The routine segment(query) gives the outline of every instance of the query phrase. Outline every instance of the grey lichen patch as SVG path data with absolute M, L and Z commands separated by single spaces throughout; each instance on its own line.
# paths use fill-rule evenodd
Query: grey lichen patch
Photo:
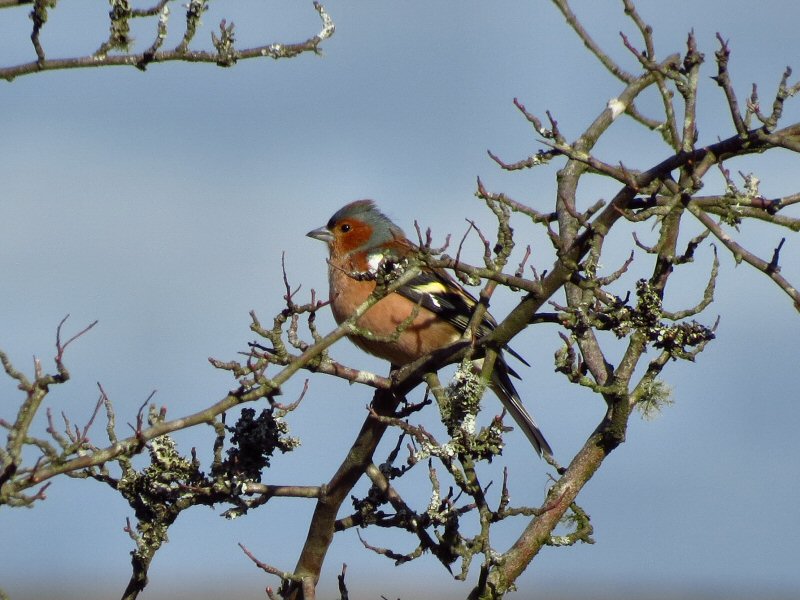
M 671 357 L 692 360 L 693 356 L 692 349 L 714 339 L 714 333 L 712 329 L 696 321 L 671 322 L 669 314 L 663 309 L 661 296 L 656 288 L 649 280 L 642 279 L 636 282 L 636 305 L 632 306 L 626 301 L 619 301 L 599 306 L 579 306 L 571 309 L 562 316 L 562 323 L 577 334 L 590 329 L 611 331 L 619 338 L 627 337 L 632 331 L 641 331 L 655 348 L 662 349 L 670 353 Z M 563 349 L 557 356 L 557 365 L 561 371 L 575 358 L 569 354 L 568 349 Z
M 480 403 L 487 386 L 476 370 L 471 360 L 464 359 L 445 390 L 444 402 L 440 403 L 441 417 L 452 439 L 441 448 L 447 448 L 449 456 L 469 456 L 477 460 L 490 460 L 502 452 L 504 428 L 499 420 L 493 420 L 489 426 L 478 429 L 477 416 L 480 409 Z
M 217 65 L 225 67 L 233 66 L 238 61 L 238 56 L 234 46 L 235 40 L 234 30 L 235 26 L 232 22 L 228 24 L 224 19 L 219 25 L 220 33 L 218 38 L 212 31 L 212 42 L 217 52 Z
M 465 360 L 461 364 L 446 388 L 445 395 L 447 401 L 441 408 L 443 421 L 452 437 L 459 429 L 468 434 L 474 434 L 475 417 L 480 409 L 480 402 L 486 387 L 486 385 L 474 368 L 471 361 Z
M 130 34 L 130 27 L 129 20 L 132 14 L 132 9 L 129 0 L 111 0 L 111 9 L 109 14 L 110 22 L 110 33 L 108 43 L 108 49 L 120 50 L 125 52 L 129 51 L 133 40 Z

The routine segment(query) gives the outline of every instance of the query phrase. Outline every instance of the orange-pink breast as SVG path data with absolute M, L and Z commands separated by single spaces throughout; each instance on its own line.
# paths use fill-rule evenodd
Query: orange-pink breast
M 398 294 L 394 293 L 382 299 L 368 310 L 358 321 L 357 326 L 381 339 L 372 339 L 359 335 L 349 336 L 352 342 L 365 351 L 389 361 L 394 365 L 403 365 L 459 339 L 459 333 L 450 323 L 441 320 L 433 313 Z M 366 300 L 375 288 L 375 283 L 371 281 L 359 281 L 349 277 L 344 271 L 332 267 L 330 271 L 331 297 L 332 312 L 337 323 L 343 323 Z M 404 321 L 410 317 L 416 309 L 418 313 L 410 325 L 403 326 Z

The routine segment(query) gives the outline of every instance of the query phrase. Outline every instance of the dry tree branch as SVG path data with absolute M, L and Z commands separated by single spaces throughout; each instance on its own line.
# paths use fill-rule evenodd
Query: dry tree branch
M 656 304 L 641 306 L 661 313 L 660 299 L 673 267 L 677 262 L 675 248 L 682 209 L 687 206 L 694 214 L 701 211 L 691 205 L 691 196 L 699 187 L 699 181 L 711 166 L 729 156 L 738 156 L 780 146 L 791 148 L 797 144 L 798 126 L 792 126 L 774 135 L 767 131 L 752 130 L 704 148 L 696 149 L 696 94 L 701 57 L 696 48 L 694 37 L 690 34 L 680 76 L 672 73 L 683 99 L 685 115 L 680 151 L 645 172 L 625 172 L 625 176 L 593 159 L 587 151 L 602 132 L 603 122 L 598 119 L 577 142 L 567 145 L 558 142 L 549 144 L 571 159 L 560 172 L 558 206 L 561 247 L 558 260 L 548 274 L 539 281 L 541 296 L 526 296 L 492 334 L 501 343 L 509 340 L 530 322 L 543 299 L 567 282 L 585 254 L 593 250 L 620 217 L 632 209 L 636 194 L 654 182 L 668 182 L 671 171 L 680 170 L 682 179 L 670 191 L 674 194 L 660 226 L 661 238 L 653 250 L 657 258 L 650 283 L 643 282 L 642 299 L 652 298 Z M 623 440 L 630 408 L 654 390 L 655 378 L 671 356 L 679 356 L 691 360 L 713 335 L 713 331 L 689 324 L 666 330 L 660 325 L 650 332 L 650 326 L 633 332 L 622 360 L 612 373 L 591 330 L 588 338 L 578 338 L 585 364 L 597 382 L 593 387 L 604 396 L 609 408 L 606 417 L 552 489 L 545 503 L 550 508 L 530 524 L 511 549 L 504 553 L 502 564 L 488 574 L 486 585 L 476 586 L 471 597 L 477 597 L 493 589 L 492 597 L 501 596 L 508 582 L 513 581 L 537 553 L 546 534 L 553 528 L 585 482 L 592 476 L 607 454 Z M 580 220 L 574 205 L 578 178 L 592 169 L 613 177 L 625 185 L 608 206 L 579 234 Z M 668 346 L 650 366 L 632 395 L 628 385 L 641 356 L 651 339 L 662 345 L 659 330 L 698 348 L 686 351 L 682 347 Z M 664 315 L 678 318 L 703 309 L 711 300 L 717 265 L 716 259 L 703 300 L 695 308 Z M 758 265 L 774 279 L 777 275 L 778 247 L 770 264 L 762 260 Z M 575 287 L 572 296 L 567 288 L 570 306 L 583 306 L 586 291 Z M 794 289 L 784 289 L 796 300 Z M 554 0 L 561 10 L 562 2 Z
M 712 78 L 723 90 L 726 96 L 731 116 L 737 132 L 741 135 L 747 135 L 747 127 L 740 111 L 738 101 L 735 93 L 733 89 L 728 70 L 728 66 L 730 55 L 730 50 L 728 46 L 728 42 L 722 38 L 721 34 L 717 33 L 717 38 L 721 47 L 715 53 L 718 69 L 718 74 Z
M 336 27 L 322 4 L 314 1 L 314 7 L 322 22 L 322 28 L 318 33 L 301 42 L 291 43 L 272 43 L 236 50 L 232 23 L 228 24 L 223 20 L 220 25 L 220 36 L 211 35 L 215 51 L 189 49 L 189 45 L 199 24 L 200 15 L 204 12 L 207 0 L 191 0 L 186 6 L 187 13 L 185 34 L 180 44 L 175 49 L 162 49 L 170 16 L 168 0 L 159 0 L 152 8 L 132 10 L 127 3 L 112 3 L 109 40 L 103 43 L 95 53 L 83 56 L 64 58 L 48 58 L 39 40 L 39 32 L 47 20 L 47 10 L 56 4 L 51 0 L 36 0 L 31 14 L 34 21 L 32 39 L 37 57 L 35 61 L 0 68 L 0 78 L 10 82 L 17 77 L 52 70 L 109 66 L 133 66 L 144 71 L 149 64 L 176 61 L 215 64 L 219 66 L 231 66 L 240 60 L 256 58 L 286 59 L 305 53 L 319 53 L 319 45 L 332 36 Z M 141 52 L 127 52 L 130 44 L 128 19 L 157 17 L 155 38 L 149 48 Z M 24 4 L 5 0 L 0 9 Z
M 382 297 L 408 282 L 419 272 L 418 267 L 411 266 L 385 289 L 381 289 L 354 312 L 353 316 L 286 366 L 273 377 L 252 388 L 241 387 L 230 392 L 225 398 L 196 413 L 169 421 L 163 420 L 147 427 L 138 426 L 132 436 L 115 442 L 105 448 L 68 460 L 42 466 L 35 470 L 27 470 L 24 476 L 8 481 L 17 470 L 10 466 L 5 469 L 5 478 L 0 480 L 6 487 L 4 493 L 15 494 L 63 473 L 80 470 L 104 464 L 121 456 L 130 456 L 142 451 L 146 442 L 176 431 L 207 423 L 212 423 L 216 417 L 238 405 L 271 396 L 298 371 L 314 360 L 335 342 L 351 332 L 352 325 L 373 305 Z M 52 376 L 45 376 L 39 384 L 32 384 L 33 402 L 38 406 L 44 397 L 41 385 L 52 382 Z M 4 353 L 0 353 L 0 362 L 8 363 L 12 373 L 22 374 L 14 370 Z M 26 408 L 21 414 L 28 419 L 33 417 Z M 17 445 L 16 441 L 12 446 L 12 451 Z
M 686 208 L 731 252 L 737 262 L 744 261 L 763 273 L 778 285 L 793 301 L 795 308 L 800 312 L 800 291 L 781 274 L 778 264 L 778 254 L 783 240 L 775 250 L 771 261 L 765 261 L 743 247 L 724 231 L 721 226 L 712 219 L 696 205 L 689 203 Z
M 676 149 L 679 147 L 679 136 L 676 121 L 675 112 L 672 101 L 672 93 L 667 84 L 667 79 L 674 79 L 674 70 L 676 65 L 668 63 L 660 66 L 656 60 L 652 27 L 643 20 L 631 0 L 623 0 L 626 15 L 630 17 L 640 31 L 646 48 L 645 52 L 639 52 L 622 32 L 619 32 L 624 44 L 646 70 L 654 73 L 664 109 L 665 121 L 654 126 L 642 118 L 637 118 L 637 114 L 631 105 L 625 112 L 652 129 L 659 129 L 664 139 L 668 145 Z
M 25 5 L 34 3 L 33 0 L 0 0 L 0 9 L 11 8 Z
M 636 78 L 631 74 L 626 72 L 602 50 L 596 42 L 592 39 L 570 7 L 568 0 L 552 0 L 555 5 L 565 18 L 568 24 L 575 32 L 590 52 L 602 63 L 605 68 L 624 83 L 629 84 L 633 82 Z
M 7 375 L 19 382 L 19 389 L 25 392 L 26 396 L 19 409 L 14 424 L 8 424 L 9 433 L 6 445 L 3 451 L 0 475 L 0 503 L 14 503 L 20 498 L 19 494 L 24 488 L 18 488 L 16 484 L 20 472 L 26 472 L 22 467 L 22 451 L 29 439 L 30 428 L 48 392 L 51 385 L 64 383 L 69 380 L 70 375 L 63 362 L 63 355 L 69 345 L 96 325 L 96 321 L 69 338 L 66 342 L 62 343 L 61 338 L 62 327 L 67 319 L 68 315 L 58 325 L 56 339 L 56 353 L 55 360 L 58 373 L 54 375 L 44 373 L 39 359 L 34 357 L 34 379 L 30 380 L 20 371 L 14 368 L 5 352 L 0 351 L 0 359 Z M 55 457 L 46 445 L 39 444 L 40 448 L 45 449 L 45 455 L 51 454 L 50 461 Z M 39 462 L 29 472 L 36 474 Z M 35 485 L 44 480 L 34 480 L 30 485 Z

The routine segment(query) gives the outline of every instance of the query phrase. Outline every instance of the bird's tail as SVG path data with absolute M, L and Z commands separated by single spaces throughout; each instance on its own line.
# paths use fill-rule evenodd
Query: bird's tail
M 544 454 L 552 456 L 552 450 L 532 416 L 523 405 L 510 377 L 513 372 L 506 363 L 502 355 L 498 355 L 495 364 L 490 386 L 514 420 L 524 433 L 534 448 L 540 456 Z

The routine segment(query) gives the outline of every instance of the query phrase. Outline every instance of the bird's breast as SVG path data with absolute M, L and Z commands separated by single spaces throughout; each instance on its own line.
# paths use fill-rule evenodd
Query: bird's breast
M 359 347 L 369 353 L 389 361 L 395 365 L 403 365 L 458 340 L 460 336 L 458 331 L 449 323 L 437 317 L 434 313 L 397 293 L 392 293 L 380 300 L 362 315 L 356 324 L 355 331 L 348 337 Z M 331 307 L 335 320 L 340 324 L 352 316 L 358 307 L 366 301 L 375 288 L 375 281 L 353 279 L 345 270 L 331 266 L 329 273 L 331 296 Z

